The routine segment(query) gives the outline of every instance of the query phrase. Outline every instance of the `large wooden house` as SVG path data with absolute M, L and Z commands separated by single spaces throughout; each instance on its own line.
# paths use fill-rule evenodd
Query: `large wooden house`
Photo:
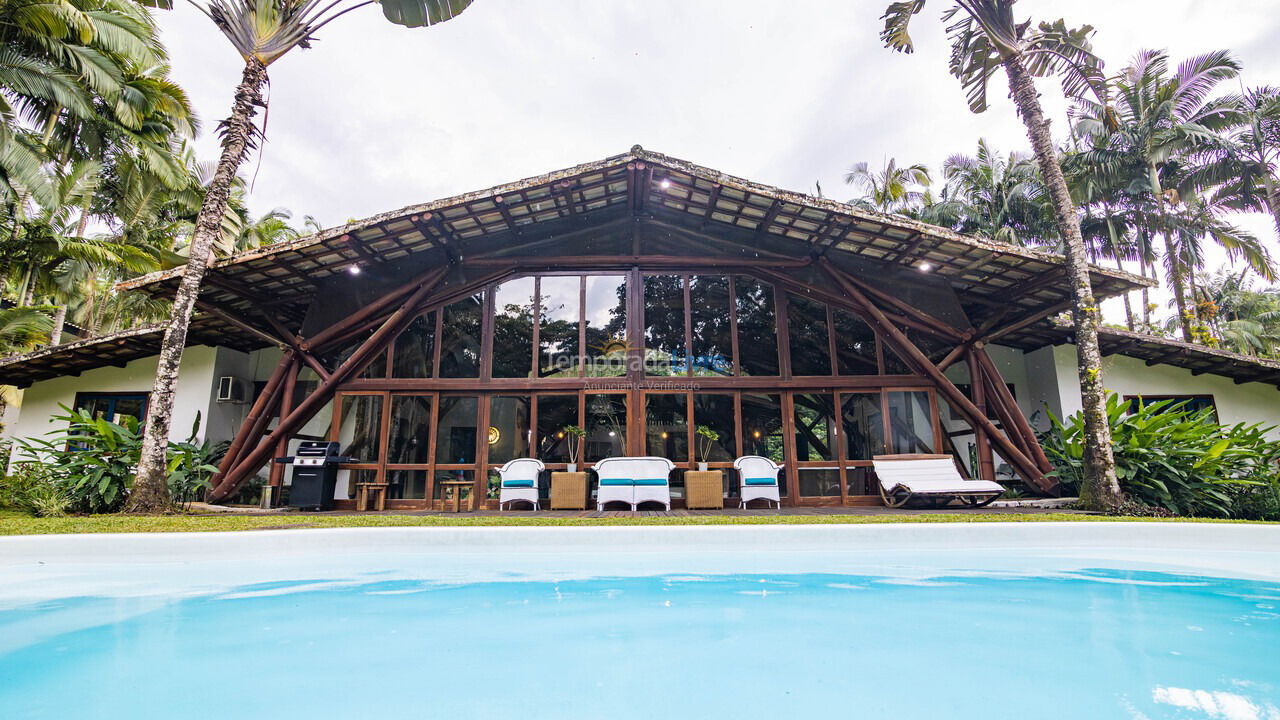
M 1050 413 L 1069 414 L 1080 407 L 1071 334 L 1058 318 L 1071 304 L 1060 258 L 737 178 L 637 147 L 624 154 L 485 190 L 396 210 L 297 240 L 220 259 L 209 269 L 183 363 L 173 434 L 184 437 L 199 412 L 206 438 L 232 441 L 212 498 L 226 500 L 253 477 L 287 483 L 282 466 L 269 463 L 303 439 L 335 439 L 356 462 L 343 467 L 336 495 L 343 507 L 357 482 L 388 482 L 392 507 L 423 508 L 439 501 L 441 481 L 471 481 L 482 497 L 494 469 L 514 457 L 536 456 L 553 469 L 615 455 L 658 455 L 689 469 L 697 461 L 695 427 L 705 425 L 718 433 L 706 460 L 725 469 L 740 454 L 764 454 L 784 464 L 784 505 L 879 503 L 870 469 L 873 454 L 953 452 L 969 475 L 1057 491 L 1036 435 Z M 0 382 L 26 387 L 23 408 L 8 430 L 17 436 L 44 433 L 59 403 L 113 415 L 145 412 L 162 327 L 144 327 L 19 356 L 0 363 Z M 1138 334 L 1104 329 L 1108 387 L 1133 399 L 1182 396 L 1215 407 L 1222 421 L 1280 422 L 1280 364 Z M 1141 288 L 1145 279 L 1097 266 L 1090 271 L 1095 293 L 1103 298 Z M 164 299 L 176 291 L 180 268 L 126 282 L 123 287 Z M 580 442 L 564 429 L 573 424 L 587 431 Z

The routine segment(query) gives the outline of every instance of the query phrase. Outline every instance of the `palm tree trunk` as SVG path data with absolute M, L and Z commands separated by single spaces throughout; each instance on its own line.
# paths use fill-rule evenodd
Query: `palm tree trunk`
M 54 324 L 50 334 L 49 346 L 55 346 L 59 344 L 65 326 L 67 314 L 67 305 L 61 303 L 57 308 L 54 319 Z
M 1123 272 L 1124 268 L 1119 243 L 1117 238 L 1109 204 L 1104 204 L 1104 210 L 1107 214 L 1107 226 L 1111 250 L 1117 263 L 1117 268 Z M 1126 291 L 1123 295 L 1123 299 L 1126 317 L 1126 326 L 1129 331 L 1134 331 L 1134 318 L 1130 300 L 1130 293 Z
M 1144 228 L 1139 235 L 1142 245 L 1139 249 L 1140 275 L 1146 279 L 1150 268 L 1149 257 L 1151 242 L 1149 230 Z M 1151 308 L 1149 288 L 1144 286 L 1141 291 L 1143 324 L 1145 332 L 1151 333 Z
M 1115 469 L 1098 340 L 1099 309 L 1092 292 L 1086 251 L 1076 211 L 1056 153 L 1048 122 L 1043 113 L 1036 88 L 1020 53 L 1010 53 L 1001 61 L 1007 73 L 1012 97 L 1026 128 L 1054 209 L 1055 223 L 1063 242 L 1065 266 L 1073 300 L 1072 311 L 1084 421 L 1084 480 L 1080 493 L 1082 505 L 1089 509 L 1111 509 L 1121 504 L 1122 496 Z
M 267 68 L 254 58 L 246 62 L 241 81 L 236 90 L 231 115 L 226 122 L 221 156 L 196 221 L 187 262 L 175 298 L 160 350 L 155 383 L 149 401 L 142 450 L 137 474 L 126 510 L 133 512 L 155 512 L 168 510 L 171 502 L 167 486 L 166 454 L 174 398 L 180 365 L 192 313 L 226 210 L 232 182 L 247 153 L 254 131 L 253 118 L 262 102 L 261 89 L 267 78 Z
M 1176 252 L 1170 232 L 1169 219 L 1162 186 L 1157 167 L 1152 163 L 1148 169 L 1150 187 L 1155 201 L 1159 207 L 1161 223 L 1161 232 L 1164 244 L 1171 288 L 1178 317 L 1178 323 L 1185 342 L 1192 342 L 1192 319 L 1187 306 L 1184 269 L 1180 253 Z
M 1264 174 L 1262 180 L 1266 195 L 1267 206 L 1270 209 L 1277 232 L 1280 233 L 1280 189 L 1276 185 L 1275 178 L 1268 174 Z

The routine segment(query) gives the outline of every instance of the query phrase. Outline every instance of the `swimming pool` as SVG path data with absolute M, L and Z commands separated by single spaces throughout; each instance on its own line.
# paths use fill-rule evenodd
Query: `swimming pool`
M 0 716 L 7 718 L 291 718 L 697 717 L 1076 718 L 1280 718 L 1280 528 L 1212 525 L 1026 523 L 989 525 L 389 529 L 0 539 Z

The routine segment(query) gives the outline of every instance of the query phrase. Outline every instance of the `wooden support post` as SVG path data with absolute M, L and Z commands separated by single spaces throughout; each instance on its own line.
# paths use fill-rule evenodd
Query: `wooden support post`
M 397 310 L 336 369 L 301 403 L 286 416 L 281 418 L 279 425 L 266 442 L 261 442 L 229 471 L 211 493 L 211 501 L 217 502 L 229 496 L 249 474 L 256 471 L 267 459 L 274 447 L 273 438 L 286 437 L 308 420 L 331 398 L 338 385 L 359 372 L 399 334 L 415 316 L 418 305 L 431 293 L 435 286 L 424 283 L 404 301 Z
M 292 411 L 294 398 L 299 371 L 299 366 L 295 362 L 290 369 L 285 379 L 279 414 L 282 419 Z M 272 462 L 269 480 L 270 488 L 281 488 L 285 468 L 283 464 Z M 275 457 L 287 456 L 289 436 L 282 436 L 277 441 Z
M 982 480 L 994 481 L 995 477 L 994 459 L 989 439 L 985 430 L 979 427 L 974 427 L 976 450 L 978 458 L 977 476 Z M 974 351 L 970 350 L 966 353 L 968 363 L 972 400 L 979 411 L 985 414 L 987 409 L 985 397 L 985 376 Z
M 1042 473 L 1031 460 L 982 413 L 974 405 L 928 358 L 904 333 L 889 320 L 881 309 L 875 305 L 854 285 L 834 273 L 830 274 L 854 300 L 862 305 L 884 337 L 901 357 L 931 379 L 939 391 L 962 413 L 975 429 L 981 427 L 995 443 L 1001 455 L 1012 464 L 1025 477 L 1038 484 L 1043 481 Z
M 1043 474 L 1052 470 L 1052 466 L 1039 443 L 1034 430 L 1016 402 L 991 358 L 983 349 L 975 352 L 995 398 L 1008 409 L 1014 427 L 1009 431 L 1018 433 L 1022 437 L 1028 453 Z M 1042 477 L 1043 484 L 1037 481 L 1036 485 L 1047 491 L 1051 491 L 1057 483 L 1051 479 Z

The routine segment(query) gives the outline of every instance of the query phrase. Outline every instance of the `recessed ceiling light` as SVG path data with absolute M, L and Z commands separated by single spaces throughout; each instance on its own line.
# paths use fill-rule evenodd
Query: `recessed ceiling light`
M 671 180 L 664 178 L 660 183 L 661 189 L 667 189 L 671 187 Z
M 361 273 L 361 269 L 359 265 L 354 264 L 348 267 L 348 272 L 352 275 L 358 275 Z
M 918 265 L 918 269 L 922 272 L 929 272 L 933 269 L 933 265 L 927 262 L 923 262 Z

